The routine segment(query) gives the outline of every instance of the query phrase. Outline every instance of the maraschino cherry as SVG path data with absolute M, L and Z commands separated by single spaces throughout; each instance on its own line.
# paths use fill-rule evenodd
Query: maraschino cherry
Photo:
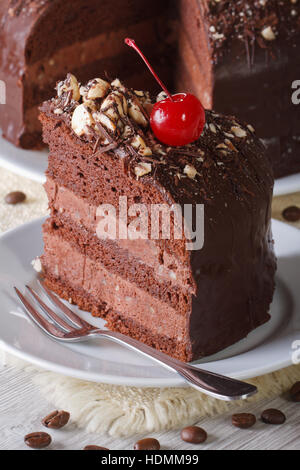
M 182 93 L 171 95 L 157 75 L 144 55 L 138 47 L 133 39 L 126 38 L 125 43 L 136 51 L 144 61 L 151 72 L 166 94 L 167 98 L 155 104 L 150 117 L 150 123 L 153 131 L 158 140 L 169 146 L 183 146 L 193 142 L 201 136 L 205 123 L 205 112 L 203 106 L 196 96 L 186 93 Z

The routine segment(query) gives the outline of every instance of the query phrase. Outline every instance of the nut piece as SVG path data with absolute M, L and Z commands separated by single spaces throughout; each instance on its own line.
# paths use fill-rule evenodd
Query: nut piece
M 136 135 L 131 142 L 132 147 L 136 149 L 140 155 L 147 156 L 148 156 L 152 155 L 152 151 L 146 144 L 140 135 Z
M 80 88 L 80 92 L 83 97 L 84 101 L 104 98 L 108 93 L 110 89 L 110 84 L 106 81 L 99 78 L 97 78 L 88 82 L 86 86 Z
M 265 40 L 270 41 L 272 41 L 276 39 L 276 37 L 271 26 L 266 26 L 261 32 L 261 34 Z
M 38 257 L 33 260 L 32 259 L 31 265 L 32 265 L 34 270 L 38 273 L 41 273 L 42 271 L 43 270 L 41 261 L 39 257 Z
M 89 104 L 93 105 L 92 102 L 86 102 L 76 107 L 73 113 L 71 124 L 72 128 L 76 135 L 81 136 L 86 135 L 90 133 L 89 127 L 93 126 L 94 120 L 90 111 L 91 108 L 88 106 Z
M 126 92 L 126 88 L 124 86 L 120 81 L 118 78 L 116 79 L 112 82 L 111 83 L 111 87 L 118 88 L 121 90 L 119 91 Z
M 159 102 L 168 98 L 168 96 L 165 91 L 161 91 L 157 96 L 156 101 Z
M 152 170 L 152 165 L 149 163 L 141 162 L 135 167 L 134 171 L 137 178 L 141 177 L 151 172 Z
M 113 120 L 110 119 L 105 113 L 101 112 L 94 112 L 93 114 L 93 118 L 95 122 L 95 123 L 99 123 L 103 125 L 107 130 L 113 132 L 114 134 L 117 128 L 117 127 Z
M 127 102 L 124 95 L 120 92 L 116 91 L 114 91 L 107 96 L 101 105 L 101 106 L 100 110 L 106 114 L 108 116 L 117 121 L 118 121 L 120 117 L 125 117 L 127 113 Z
M 141 103 L 139 102 L 138 98 L 133 97 L 128 100 L 128 113 L 131 118 L 139 125 L 146 127 L 148 126 L 148 121 L 143 112 Z
M 247 132 L 243 129 L 237 126 L 233 126 L 232 125 L 231 130 L 235 136 L 239 138 L 243 138 L 247 136 Z
M 66 425 L 68 422 L 71 414 L 65 411 L 61 411 L 55 410 L 57 411 L 54 411 L 48 415 L 42 420 L 42 424 L 46 427 L 48 428 L 59 429 Z
M 80 94 L 79 85 L 76 77 L 73 75 L 69 73 L 64 81 L 59 82 L 57 86 L 57 91 L 58 97 L 60 97 L 66 93 L 71 92 L 71 98 L 76 101 L 80 101 Z
M 190 179 L 194 179 L 197 174 L 197 170 L 191 165 L 187 164 L 184 169 L 184 172 Z

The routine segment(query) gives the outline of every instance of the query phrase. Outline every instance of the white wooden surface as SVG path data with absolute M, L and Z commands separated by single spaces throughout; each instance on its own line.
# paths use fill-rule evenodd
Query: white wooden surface
M 231 416 L 227 415 L 212 419 L 203 420 L 198 424 L 206 430 L 209 437 L 206 443 L 195 447 L 180 440 L 179 431 L 172 431 L 152 435 L 161 441 L 162 449 L 171 450 L 181 449 L 224 450 L 300 450 L 300 404 L 291 403 L 286 398 L 282 397 L 271 401 L 264 401 L 248 408 L 247 411 L 253 412 L 259 418 L 261 411 L 267 408 L 279 408 L 287 415 L 287 421 L 284 425 L 278 426 L 267 425 L 258 420 L 255 426 L 248 430 L 241 430 L 234 428 L 231 424 Z M 53 406 L 41 396 L 36 386 L 32 384 L 30 377 L 32 373 L 21 371 L 9 366 L 0 366 L 0 450 L 19 450 L 26 449 L 23 439 L 25 434 L 35 431 L 47 430 L 40 424 L 40 419 L 53 410 Z M 89 444 L 95 444 L 117 450 L 132 449 L 135 441 L 145 436 L 138 436 L 125 439 L 118 439 L 105 436 L 88 434 L 83 430 L 79 430 L 71 422 L 62 430 L 50 430 L 53 440 L 50 448 L 60 450 L 75 450 L 80 449 Z

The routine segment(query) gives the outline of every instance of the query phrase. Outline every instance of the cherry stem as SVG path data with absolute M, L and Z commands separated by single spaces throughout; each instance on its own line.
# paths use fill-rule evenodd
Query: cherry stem
M 168 97 L 171 101 L 175 101 L 174 100 L 172 96 L 164 84 L 159 78 L 152 67 L 147 59 L 140 49 L 138 47 L 133 39 L 127 38 L 125 40 L 125 44 L 131 47 L 138 53 L 145 63 L 154 77 Z

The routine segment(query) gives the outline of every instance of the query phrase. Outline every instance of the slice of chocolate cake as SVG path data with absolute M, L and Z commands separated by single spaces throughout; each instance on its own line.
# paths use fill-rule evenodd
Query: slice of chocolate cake
M 106 319 L 108 328 L 122 332 L 184 361 L 190 361 L 216 352 L 244 338 L 250 331 L 269 320 L 269 307 L 273 296 L 276 265 L 270 226 L 273 175 L 263 147 L 254 134 L 251 126 L 246 126 L 236 119 L 207 111 L 205 129 L 199 140 L 184 147 L 168 147 L 158 142 L 149 127 L 149 112 L 153 105 L 148 93 L 130 91 L 117 80 L 111 83 L 96 78 L 80 88 L 75 77 L 70 75 L 58 85 L 58 96 L 43 104 L 40 117 L 43 127 L 44 141 L 51 147 L 45 188 L 48 195 L 51 214 L 43 228 L 45 249 L 41 261 L 47 285 L 59 295 L 82 308 Z M 169 234 L 164 234 L 161 225 L 155 230 L 153 218 L 136 227 L 134 238 L 132 226 L 136 221 L 134 215 L 144 212 L 150 214 L 154 207 L 171 209 L 175 204 L 177 208 L 191 207 L 195 211 L 204 204 L 204 245 L 195 246 L 187 243 L 190 236 L 187 230 L 181 238 L 174 235 L 179 221 L 171 213 Z M 99 228 L 111 208 L 115 208 L 106 224 L 115 229 L 105 238 Z M 125 199 L 128 210 L 128 221 L 121 215 Z

